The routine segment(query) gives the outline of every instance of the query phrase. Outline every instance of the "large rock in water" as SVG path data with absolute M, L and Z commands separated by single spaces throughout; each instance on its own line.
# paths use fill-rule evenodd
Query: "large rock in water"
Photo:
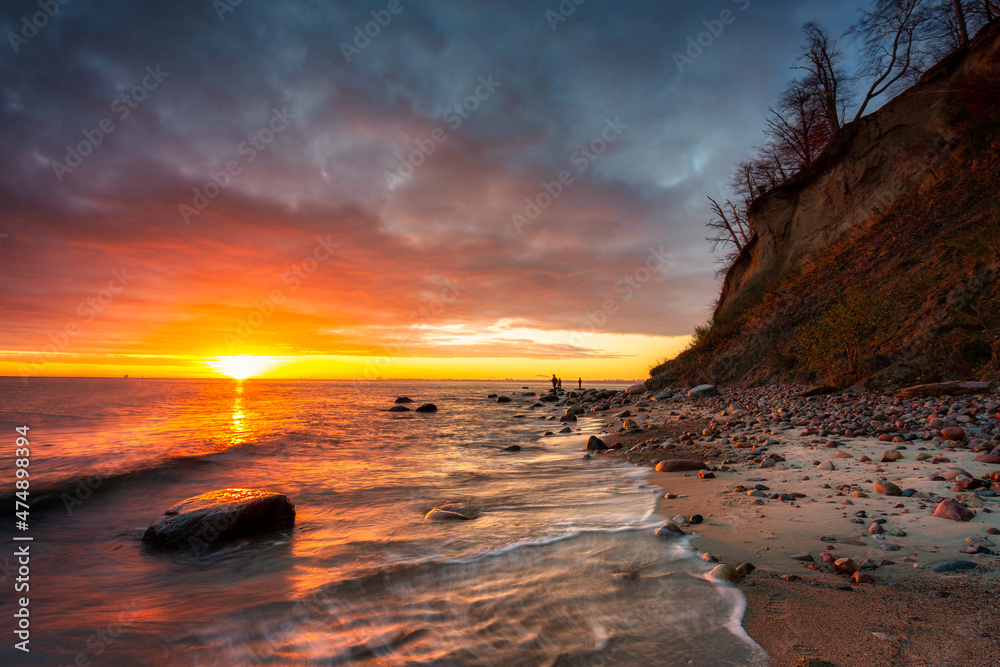
M 415 412 L 424 413 L 432 413 L 438 411 L 437 405 L 430 403 L 424 404 L 415 409 Z
M 147 528 L 142 537 L 143 541 L 165 547 L 173 548 L 192 547 L 198 552 L 214 544 L 261 535 L 290 528 L 295 524 L 295 509 L 288 497 L 279 493 L 255 489 L 230 488 L 214 491 L 189 498 L 168 509 Z

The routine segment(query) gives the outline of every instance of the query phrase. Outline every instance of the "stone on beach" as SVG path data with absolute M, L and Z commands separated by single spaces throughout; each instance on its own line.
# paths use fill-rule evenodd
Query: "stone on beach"
M 976 564 L 970 561 L 954 560 L 955 561 L 948 561 L 936 564 L 928 568 L 932 571 L 939 573 L 962 571 L 974 569 L 978 566 Z
M 873 577 L 865 572 L 857 571 L 852 574 L 852 581 L 856 584 L 860 584 L 873 585 L 876 583 Z
M 874 492 L 889 496 L 902 496 L 902 489 L 894 483 L 887 481 L 889 480 L 880 479 L 874 483 Z
M 694 460 L 686 460 L 678 459 L 676 460 L 670 460 L 660 461 L 655 468 L 655 472 L 676 472 L 701 470 L 706 467 L 704 461 Z
M 636 383 L 627 388 L 626 393 L 630 395 L 643 394 L 646 392 L 646 388 L 645 384 L 641 383 Z
M 694 398 L 715 396 L 719 394 L 718 389 L 713 385 L 706 384 L 697 386 L 689 390 L 688 397 Z
M 275 532 L 293 527 L 295 519 L 295 509 L 288 497 L 280 493 L 255 489 L 230 488 L 210 492 L 186 499 L 168 509 L 147 528 L 142 537 L 143 541 L 165 547 L 176 548 L 190 546 L 199 549 L 213 544 Z
M 956 521 L 969 521 L 976 515 L 964 506 L 959 501 L 949 498 L 941 501 L 937 506 L 932 516 Z
M 734 584 L 739 584 L 742 580 L 742 576 L 736 569 L 729 565 L 725 564 L 719 564 L 708 573 L 708 577 L 713 580 Z
M 828 460 L 820 463 L 816 467 L 817 469 L 822 470 L 833 471 L 837 469 L 832 461 Z
M 596 436 L 590 436 L 586 446 L 586 450 L 597 451 L 602 451 L 608 449 L 608 447 L 605 442 Z
M 966 435 L 964 429 L 957 427 L 945 427 L 941 432 L 941 434 L 946 440 L 961 441 L 966 439 Z
M 854 574 L 858 569 L 856 564 L 851 558 L 841 558 L 834 561 L 834 566 L 839 572 L 850 575 Z
M 459 512 L 447 509 L 439 508 L 434 508 L 425 515 L 424 519 L 430 521 L 461 521 L 470 519 L 471 518 Z
M 655 535 L 662 537 L 681 537 L 685 535 L 684 531 L 675 523 L 671 522 L 667 522 L 655 531 Z
M 889 462 L 894 462 L 903 459 L 902 453 L 894 449 L 884 451 L 881 457 L 880 462 L 884 463 Z

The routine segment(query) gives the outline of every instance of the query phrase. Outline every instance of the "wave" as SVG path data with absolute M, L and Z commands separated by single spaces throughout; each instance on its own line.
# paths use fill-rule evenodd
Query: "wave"
M 243 443 L 224 449 L 196 454 L 177 455 L 139 462 L 134 467 L 111 470 L 104 468 L 94 468 L 86 469 L 42 486 L 32 484 L 29 505 L 33 511 L 48 511 L 56 507 L 72 507 L 75 500 L 84 500 L 96 495 L 102 495 L 136 482 L 159 481 L 172 481 L 178 477 L 191 471 L 214 465 L 222 466 L 226 464 L 225 458 L 234 454 L 265 454 L 278 452 L 286 446 L 285 442 L 270 441 Z M 12 511 L 18 498 L 12 488 L 8 494 L 0 496 L 0 511 Z

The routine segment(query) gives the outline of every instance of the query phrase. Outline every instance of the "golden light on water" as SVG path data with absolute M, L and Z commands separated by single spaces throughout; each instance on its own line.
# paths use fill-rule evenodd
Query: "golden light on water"
M 236 379 L 246 379 L 260 375 L 280 365 L 282 359 L 274 357 L 247 355 L 240 355 L 236 356 L 220 356 L 207 363 L 215 372 Z

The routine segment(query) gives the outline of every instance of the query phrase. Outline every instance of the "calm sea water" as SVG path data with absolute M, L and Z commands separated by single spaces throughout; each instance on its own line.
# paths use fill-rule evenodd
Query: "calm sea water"
M 543 384 L 450 382 L 218 381 L 110 379 L 0 379 L 0 425 L 9 445 L 0 449 L 5 514 L 0 523 L 3 631 L 2 664 L 77 665 L 748 665 L 761 663 L 762 653 L 738 628 L 744 600 L 738 592 L 703 580 L 704 564 L 652 535 L 654 494 L 638 469 L 580 457 L 585 437 L 603 425 L 583 418 L 569 435 L 543 436 L 546 430 L 558 431 L 560 408 L 533 408 L 522 392 L 547 390 Z M 223 546 L 206 553 L 157 551 L 144 546 L 138 537 L 161 511 L 187 497 L 228 486 L 262 488 L 288 494 L 297 508 L 293 532 Z M 13 650 L 14 535 L 31 535 L 31 654 Z M 14 531 L 14 427 L 30 425 L 32 510 L 29 533 Z M 476 520 L 444 524 L 422 520 L 429 508 L 459 501 L 479 512 Z M 388 413 L 394 399 L 403 395 L 439 406 L 436 414 Z M 499 391 L 516 399 L 500 405 L 485 396 Z M 502 451 L 514 443 L 523 451 Z

